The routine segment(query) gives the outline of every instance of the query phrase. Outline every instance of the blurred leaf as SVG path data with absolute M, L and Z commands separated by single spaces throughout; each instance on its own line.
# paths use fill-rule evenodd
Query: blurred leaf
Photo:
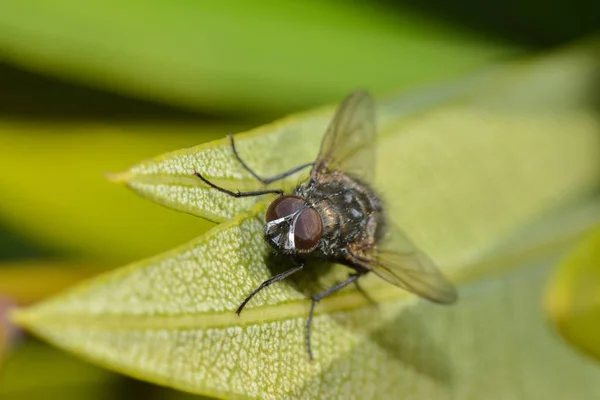
M 27 337 L 9 358 L 5 369 L 0 369 L 0 399 L 5 400 L 37 400 L 41 399 L 60 400 L 108 400 L 138 398 L 146 400 L 161 400 L 192 399 L 191 394 L 189 397 L 171 389 L 160 387 L 112 373 L 77 359 L 71 355 Z M 201 400 L 205 397 L 193 396 L 194 400 Z
M 451 21 L 455 24 L 466 27 L 486 36 L 502 37 L 512 41 L 535 46 L 550 45 L 567 42 L 598 31 L 600 10 L 600 4 L 595 0 L 557 0 L 550 2 L 541 2 L 537 0 L 526 0 L 515 2 L 509 2 L 502 0 L 490 0 L 483 2 L 476 0 L 461 0 L 450 2 L 442 2 L 435 0 L 395 0 L 395 2 L 412 7 L 430 15 Z
M 9 304 L 12 305 L 4 296 L 1 296 L 2 292 L 0 290 L 0 374 L 2 373 L 2 369 L 5 357 L 9 349 L 10 342 L 11 336 L 9 332 L 9 323 L 7 309 L 8 311 Z
M 101 266 L 97 263 L 83 262 L 48 261 L 22 261 L 10 263 L 0 263 L 0 295 L 4 295 L 20 305 L 29 304 L 55 294 L 76 283 L 105 271 L 107 266 Z
M 561 334 L 570 342 L 595 358 L 600 358 L 600 228 L 596 228 L 563 260 L 553 279 L 548 291 L 546 301 L 549 314 Z
M 43 245 L 65 250 L 77 256 L 122 261 L 158 253 L 197 236 L 212 225 L 206 222 L 169 211 L 131 196 L 108 182 L 103 174 L 108 171 L 122 168 L 140 159 L 154 154 L 212 139 L 238 129 L 235 124 L 220 125 L 129 125 L 121 124 L 101 125 L 85 123 L 69 124 L 40 124 L 0 121 L 0 145 L 2 149 L 0 183 L 0 220 L 20 236 L 30 238 Z
M 1 372 L 1 367 L 4 361 L 5 354 L 7 349 L 7 335 L 5 331 L 4 325 L 0 325 L 0 370 Z
M 83 399 L 87 400 L 114 399 L 114 386 L 119 380 L 118 376 L 58 351 L 38 342 L 29 340 L 10 357 L 5 367 L 0 374 L 0 397 L 4 400 L 18 400 L 59 399 L 72 400 Z
M 53 1 L 51 7 L 43 0 L 24 0 L 17 2 L 4 2 L 0 16 L 0 57 L 34 70 L 47 72 L 62 77 L 183 106 L 222 112 L 226 111 L 254 115 L 258 113 L 276 115 L 335 99 L 358 86 L 384 91 L 463 73 L 515 51 L 505 45 L 491 43 L 475 35 L 470 37 L 456 28 L 431 21 L 411 11 L 368 2 L 341 3 L 337 1 L 280 2 L 271 0 L 214 2 L 205 0 L 191 2 L 135 1 L 119 4 L 95 0 L 83 4 L 72 0 Z
M 182 109 L 176 106 L 170 106 L 149 100 L 145 100 L 84 86 L 71 82 L 40 74 L 0 61 L 0 119 L 8 118 L 27 121 L 62 122 L 76 123 L 80 122 L 100 121 L 104 122 L 143 121 L 149 124 L 156 122 L 163 124 L 167 122 L 191 123 L 206 119 L 207 115 L 201 115 L 197 112 Z
M 379 143 L 380 186 L 388 189 L 390 213 L 461 288 L 461 303 L 455 307 L 444 308 L 425 303 L 376 278 L 368 277 L 363 286 L 380 305 L 374 308 L 358 291 L 351 289 L 320 302 L 314 324 L 313 339 L 316 361 L 308 362 L 303 332 L 308 311 L 306 295 L 315 289 L 315 282 L 292 279 L 257 295 L 239 319 L 233 312 L 246 295 L 273 273 L 266 263 L 267 252 L 262 237 L 264 203 L 225 204 L 219 193 L 204 191 L 194 180 L 184 181 L 195 167 L 236 187 L 249 180 L 231 158 L 227 144 L 219 142 L 172 154 L 141 165 L 120 176 L 133 186 L 144 179 L 153 198 L 192 213 L 223 219 L 250 206 L 251 210 L 215 227 L 200 238 L 177 249 L 102 276 L 43 303 L 15 314 L 15 320 L 48 341 L 117 371 L 187 391 L 223 397 L 347 398 L 349 393 L 360 398 L 399 398 L 408 394 L 414 398 L 528 398 L 544 392 L 543 398 L 583 397 L 599 389 L 600 376 L 584 362 L 565 351 L 545 327 L 536 304 L 548 267 L 530 268 L 533 259 L 553 254 L 600 218 L 599 198 L 590 196 L 600 179 L 600 124 L 588 102 L 597 61 L 587 47 L 511 67 L 469 82 L 453 101 L 427 108 L 427 99 L 441 99 L 440 92 L 389 99 L 380 104 L 382 132 Z M 261 172 L 281 170 L 314 156 L 328 112 L 318 112 L 290 118 L 240 137 L 240 150 Z M 185 200 L 195 191 L 203 195 L 188 203 L 167 202 L 170 185 Z M 318 284 L 339 277 L 339 267 L 321 277 Z M 261 164 L 260 159 L 272 154 L 274 158 Z M 277 143 L 294 143 L 289 148 Z

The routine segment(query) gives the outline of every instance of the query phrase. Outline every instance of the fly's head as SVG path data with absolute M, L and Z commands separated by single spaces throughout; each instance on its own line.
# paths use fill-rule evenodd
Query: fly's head
M 313 208 L 302 198 L 298 196 L 286 195 L 278 198 L 271 203 L 267 210 L 264 236 L 267 243 L 277 251 L 289 255 L 295 255 L 305 253 L 309 253 L 315 249 L 320 242 L 323 232 L 323 223 L 320 214 Z

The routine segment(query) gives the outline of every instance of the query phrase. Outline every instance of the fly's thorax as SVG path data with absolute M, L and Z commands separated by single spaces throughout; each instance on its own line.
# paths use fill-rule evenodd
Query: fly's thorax
M 321 256 L 334 259 L 343 257 L 351 245 L 360 245 L 364 246 L 373 245 L 377 239 L 378 226 L 383 223 L 383 216 L 381 202 L 376 194 L 370 187 L 347 175 L 338 173 L 327 176 L 325 180 L 313 182 L 299 186 L 296 190 L 296 194 L 307 200 L 321 216 L 322 224 L 322 237 L 315 253 Z

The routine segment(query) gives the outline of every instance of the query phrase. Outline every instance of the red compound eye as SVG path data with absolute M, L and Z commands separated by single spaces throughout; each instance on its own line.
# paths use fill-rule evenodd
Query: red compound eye
M 322 224 L 322 220 L 318 212 L 312 208 L 308 208 L 302 211 L 296 223 L 294 232 L 296 248 L 300 250 L 308 250 L 314 248 L 318 243 L 322 236 L 323 231 Z
M 308 250 L 314 248 L 318 243 L 322 236 L 323 230 L 322 219 L 318 212 L 312 208 L 307 208 L 302 211 L 295 224 L 294 235 L 295 247 L 299 250 Z M 266 213 L 266 220 L 269 222 L 291 215 L 306 206 L 306 201 L 298 196 L 287 195 L 279 197 L 270 204 Z
M 281 196 L 274 200 L 270 205 L 266 213 L 266 219 L 268 223 L 274 220 L 288 216 L 293 214 L 306 205 L 306 201 L 301 198 L 296 196 L 287 195 L 285 196 Z

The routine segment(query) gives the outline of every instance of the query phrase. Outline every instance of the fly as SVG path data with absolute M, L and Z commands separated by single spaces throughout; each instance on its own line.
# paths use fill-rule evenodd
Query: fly
M 355 91 L 348 96 L 339 107 L 323 138 L 319 154 L 315 162 L 304 164 L 270 178 L 261 178 L 239 156 L 232 136 L 230 136 L 233 153 L 242 166 L 255 178 L 265 185 L 282 179 L 308 167 L 312 167 L 308 180 L 296 187 L 293 193 L 285 194 L 283 190 L 272 189 L 244 192 L 234 192 L 213 184 L 199 173 L 194 174 L 212 188 L 234 197 L 244 197 L 277 194 L 277 198 L 271 203 L 266 212 L 264 238 L 276 253 L 287 255 L 297 262 L 296 266 L 265 281 L 242 302 L 237 311 L 238 316 L 247 303 L 261 290 L 274 283 L 282 280 L 305 267 L 308 259 L 319 259 L 342 264 L 352 269 L 353 273 L 345 280 L 320 293 L 313 295 L 306 327 L 307 342 L 309 357 L 312 361 L 311 330 L 315 306 L 319 301 L 353 283 L 371 271 L 388 282 L 436 303 L 449 304 L 457 301 L 457 292 L 427 256 L 415 247 L 405 234 L 386 217 L 382 200 L 371 186 L 374 176 L 375 109 L 373 99 L 369 93 L 364 91 Z

